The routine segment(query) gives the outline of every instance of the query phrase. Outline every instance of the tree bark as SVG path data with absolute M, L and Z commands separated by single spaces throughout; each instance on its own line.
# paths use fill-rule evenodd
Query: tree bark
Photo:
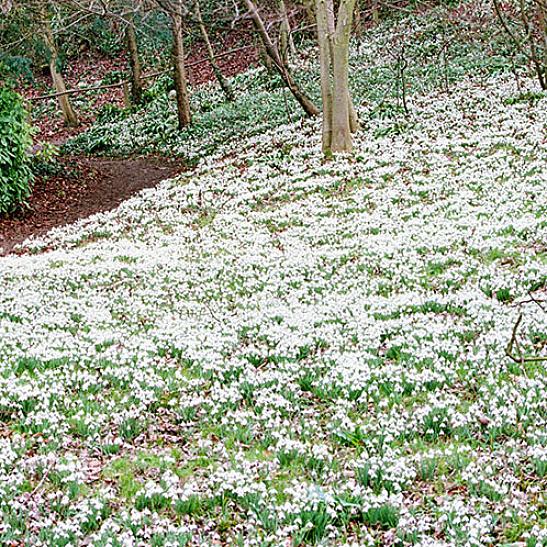
M 335 43 L 333 61 L 333 96 L 332 119 L 332 144 L 331 148 L 332 152 L 351 152 L 352 146 L 350 119 L 348 80 L 348 62 L 347 49 L 345 49 L 344 44 Z
M 537 16 L 539 27 L 539 31 L 542 37 L 543 45 L 543 61 L 544 79 L 547 79 L 547 0 L 537 0 L 537 8 L 538 12 Z
M 257 46 L 259 51 L 259 55 L 261 63 L 263 64 L 269 74 L 272 74 L 277 71 L 274 67 L 274 64 L 271 58 L 268 54 L 260 37 L 257 42 Z
M 66 86 L 63 77 L 57 68 L 58 56 L 58 51 L 55 42 L 48 10 L 48 4 L 44 3 L 41 9 L 41 13 L 44 25 L 43 29 L 44 35 L 44 40 L 50 53 L 49 68 L 53 83 L 57 93 L 62 93 L 66 92 Z M 58 100 L 62 113 L 65 124 L 71 127 L 75 127 L 79 125 L 79 121 L 75 111 L 67 95 L 59 95 Z
M 304 8 L 305 14 L 309 24 L 311 25 L 315 25 L 316 23 L 316 16 L 315 11 L 314 0 L 303 0 L 304 4 Z
M 255 5 L 252 0 L 245 0 L 245 4 L 249 10 L 253 22 L 266 51 L 268 55 L 272 60 L 274 66 L 286 85 L 308 116 L 313 117 L 319 115 L 319 110 L 310 99 L 299 87 L 290 73 L 286 64 L 284 64 L 278 51 L 271 39 L 267 31 Z
M 191 124 L 191 115 L 186 70 L 184 60 L 185 56 L 184 51 L 182 21 L 182 12 L 179 4 L 179 8 L 171 13 L 173 41 L 173 53 L 172 53 L 175 84 L 179 130 Z
M 318 0 L 316 13 L 317 17 L 317 29 L 320 63 L 320 75 L 323 113 L 322 134 L 322 149 L 324 154 L 328 154 L 332 152 L 332 120 L 333 92 L 331 80 L 332 62 L 332 58 L 327 7 L 324 0 Z
M 359 125 L 349 89 L 349 43 L 356 0 L 340 0 L 338 13 L 335 21 L 333 0 L 316 0 L 316 8 L 321 74 L 321 84 L 323 104 L 323 153 L 328 154 L 338 152 L 350 152 L 352 148 L 352 141 L 351 134 L 359 129 Z
M 289 55 L 296 56 L 296 49 L 291 32 L 291 28 L 286 5 L 285 0 L 278 0 L 279 6 L 279 15 L 281 20 L 279 34 L 279 46 L 281 58 L 286 65 L 288 65 Z
M 214 51 L 211 44 L 208 33 L 203 20 L 201 12 L 199 0 L 196 0 L 195 5 L 195 12 L 202 37 L 206 46 L 209 60 L 216 78 L 228 101 L 233 101 L 235 97 L 233 90 L 228 80 L 224 76 L 217 63 L 216 63 Z
M 371 0 L 372 19 L 374 24 L 374 25 L 378 25 L 380 20 L 379 4 L 379 0 Z
M 142 74 L 142 70 L 138 52 L 138 47 L 135 27 L 133 23 L 133 19 L 132 17 L 126 28 L 126 38 L 129 55 L 129 61 L 131 80 L 131 99 L 134 104 L 140 104 L 142 101 L 143 93 Z

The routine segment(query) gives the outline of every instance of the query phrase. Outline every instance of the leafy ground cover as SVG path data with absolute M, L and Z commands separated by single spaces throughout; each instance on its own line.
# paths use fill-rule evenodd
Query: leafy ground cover
M 491 10 L 481 1 L 457 9 L 435 8 L 424 14 L 414 14 L 398 20 L 391 19 L 379 27 L 366 30 L 363 40 L 352 47 L 350 59 L 352 92 L 357 105 L 368 106 L 365 116 L 391 118 L 397 121 L 388 131 L 400 131 L 408 122 L 409 113 L 405 113 L 403 105 L 403 86 L 405 98 L 437 89 L 447 89 L 469 72 L 487 79 L 490 75 L 522 68 L 523 58 L 518 52 L 511 51 L 491 19 Z M 161 79 L 149 89 L 149 96 L 156 98 L 143 109 L 136 112 L 115 111 L 99 120 L 90 130 L 69 141 L 66 148 L 69 154 L 87 153 L 122 156 L 147 153 L 182 156 L 187 161 L 194 161 L 216 152 L 228 142 L 235 148 L 242 138 L 259 135 L 270 129 L 302 119 L 302 111 L 277 76 L 260 67 L 237 75 L 231 80 L 238 99 L 231 103 L 226 103 L 220 89 L 212 83 L 194 88 L 192 94 L 193 124 L 180 132 L 178 128 L 175 102 L 164 92 L 170 77 Z M 311 48 L 293 67 L 294 77 L 318 105 L 320 96 L 315 49 Z
M 64 126 L 56 98 L 36 101 L 36 97 L 55 92 L 49 76 L 41 75 L 22 82 L 19 90 L 30 103 L 33 125 L 36 131 L 35 139 L 60 144 L 86 130 L 95 123 L 99 125 L 116 113 L 120 117 L 131 112 L 124 107 L 123 91 L 121 87 L 87 91 L 72 96 L 72 102 L 78 114 L 80 125 L 74 129 Z M 102 85 L 114 84 L 126 77 L 127 61 L 121 53 L 114 57 L 98 57 L 92 51 L 72 61 L 64 68 L 63 75 L 69 89 L 84 89 Z M 187 60 L 189 81 L 195 86 L 214 80 L 214 75 L 209 64 L 202 62 L 207 56 L 204 46 L 200 44 L 193 44 Z M 230 76 L 240 73 L 256 62 L 257 54 L 253 48 L 245 49 L 245 55 L 234 53 L 217 60 L 224 74 Z M 225 36 L 222 44 L 215 44 L 216 49 L 222 48 L 226 51 L 235 50 L 240 46 L 241 38 L 236 32 Z M 153 93 L 165 92 L 166 80 L 172 88 L 173 84 L 167 71 L 158 81 L 146 80 Z M 155 72 L 160 66 L 150 66 L 145 62 L 145 74 Z
M 369 116 L 356 141 L 355 156 L 322 162 L 317 121 L 297 121 L 224 147 L 193 170 L 125 202 L 118 208 L 26 242 L 27 256 L 0 258 L 0 543 L 58 545 L 480 545 L 545 545 L 547 473 L 545 365 L 530 358 L 545 355 L 547 264 L 546 134 L 547 98 L 530 79 L 462 74 L 447 93 L 439 88 L 411 95 L 412 119 L 404 124 L 392 116 Z M 524 359 L 512 360 L 505 351 L 515 337 Z

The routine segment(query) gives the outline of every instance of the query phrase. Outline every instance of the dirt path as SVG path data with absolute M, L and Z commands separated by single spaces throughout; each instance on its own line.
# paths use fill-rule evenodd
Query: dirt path
M 173 161 L 163 158 L 148 157 L 127 159 L 84 158 L 62 158 L 61 163 L 61 171 L 52 176 L 38 178 L 28 204 L 28 208 L 9 217 L 0 217 L 0 257 L 12 252 L 14 247 L 32 235 L 41 235 L 53 228 L 71 223 L 96 213 L 113 209 L 123 201 L 143 189 L 156 186 L 160 181 L 174 176 L 184 170 L 184 164 L 180 161 Z
M 59 158 L 62 171 L 50 176 L 38 177 L 27 208 L 9 217 L 0 217 L 0 257 L 15 251 L 14 247 L 32 235 L 40 236 L 55 227 L 69 224 L 98 212 L 110 210 L 142 189 L 155 186 L 162 180 L 169 178 L 184 170 L 183 162 L 150 157 L 129 159 L 79 158 Z M 41 147 L 41 140 L 60 146 L 68 138 L 84 131 L 93 123 L 95 114 L 105 103 L 123 106 L 123 91 L 119 88 L 106 90 L 93 100 L 94 109 L 88 113 L 80 112 L 80 126 L 75 129 L 64 128 L 60 115 L 54 111 L 34 121 L 37 130 L 35 152 Z M 65 75 L 68 87 L 73 88 L 79 85 L 83 78 L 89 85 L 97 83 L 111 71 L 125 66 L 125 59 L 98 59 L 89 55 L 71 64 L 69 72 Z M 226 77 L 238 74 L 258 62 L 258 51 L 254 48 L 218 59 L 219 65 Z M 214 75 L 209 62 L 194 65 L 189 72 L 190 84 L 195 85 L 214 80 Z M 27 99 L 46 93 L 52 85 L 46 76 L 39 79 L 39 85 L 20 90 Z M 237 48 L 242 42 L 240 33 L 233 32 L 224 37 L 224 49 Z M 204 46 L 199 44 L 192 48 L 189 64 L 207 58 Z

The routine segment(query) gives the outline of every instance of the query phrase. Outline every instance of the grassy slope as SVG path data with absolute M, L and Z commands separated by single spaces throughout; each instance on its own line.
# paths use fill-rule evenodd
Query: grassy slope
M 236 154 L 227 146 L 186 176 L 147 191 L 113 211 L 58 231 L 30 247 L 51 246 L 52 253 L 0 259 L 0 433 L 1 540 L 39 538 L 50 546 L 86 536 L 96 546 L 125 541 L 156 545 L 211 544 L 217 541 L 245 544 L 390 544 L 395 539 L 425 545 L 479 545 L 545 541 L 546 401 L 545 368 L 539 363 L 514 363 L 503 353 L 519 312 L 524 314 L 519 336 L 526 355 L 545 350 L 546 315 L 528 296 L 529 290 L 539 299 L 547 284 L 545 138 L 547 99 L 525 78 L 521 92 L 507 75 L 480 79 L 473 75 L 454 83 L 450 95 L 438 89 L 411 97 L 412 120 L 372 115 L 357 138 L 355 156 L 328 163 L 321 162 L 317 122 L 298 122 L 238 143 Z M 373 52 L 374 40 L 361 48 Z

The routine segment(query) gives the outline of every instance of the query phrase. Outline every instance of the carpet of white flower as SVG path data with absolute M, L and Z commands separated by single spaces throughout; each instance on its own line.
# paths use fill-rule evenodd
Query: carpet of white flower
M 370 120 L 356 138 L 355 156 L 322 162 L 317 122 L 298 122 L 244 142 L 202 163 L 196 170 L 127 201 L 115 211 L 96 216 L 26 244 L 36 254 L 0 259 L 0 540 L 3 545 L 345 545 L 543 545 L 547 540 L 546 375 L 542 361 L 512 361 L 505 353 L 519 314 L 518 347 L 524 356 L 544 355 L 547 323 L 544 303 L 547 283 L 547 97 L 531 101 L 507 100 L 522 95 L 512 78 L 498 77 L 485 81 L 464 79 L 448 95 L 441 92 L 411 99 L 414 123 L 396 134 L 389 131 L 392 120 Z M 531 80 L 519 84 L 536 89 Z

